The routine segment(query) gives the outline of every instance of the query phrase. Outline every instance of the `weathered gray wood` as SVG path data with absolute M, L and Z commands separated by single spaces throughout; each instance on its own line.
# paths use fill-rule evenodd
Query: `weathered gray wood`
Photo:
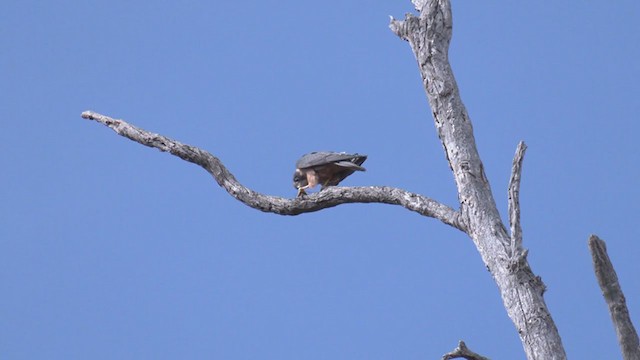
M 390 29 L 409 43 L 416 57 L 434 119 L 437 132 L 456 181 L 459 197 L 461 216 L 485 264 L 491 273 L 500 291 L 506 311 L 515 325 L 520 337 L 528 359 L 565 359 L 566 355 L 560 337 L 543 298 L 545 287 L 540 278 L 534 275 L 526 259 L 527 252 L 513 242 L 501 220 L 477 150 L 470 118 L 461 100 L 455 79 L 448 60 L 448 50 L 452 32 L 452 22 L 450 0 L 415 0 L 414 5 L 421 10 L 419 16 L 407 15 L 403 21 L 391 19 Z
M 609 309 L 624 360 L 640 360 L 640 342 L 637 333 L 629 315 L 625 297 L 620 286 L 617 275 L 607 253 L 605 242 L 595 235 L 591 235 L 588 242 L 593 262 L 594 269 L 597 280 Z
M 460 230 L 466 231 L 466 225 L 460 220 L 460 213 L 445 205 L 427 197 L 401 189 L 390 187 L 330 187 L 322 191 L 309 196 L 291 199 L 261 194 L 242 185 L 222 163 L 219 159 L 206 151 L 136 127 L 122 120 L 115 119 L 90 111 L 86 111 L 81 114 L 83 118 L 96 121 L 107 126 L 120 135 L 146 146 L 152 147 L 172 154 L 202 167 L 212 175 L 220 186 L 236 199 L 251 207 L 261 211 L 284 215 L 297 215 L 349 203 L 381 203 L 398 205 L 422 215 L 440 220 L 444 223 Z
M 469 349 L 463 341 L 459 341 L 458 346 L 452 351 L 446 354 L 442 358 L 442 360 L 447 360 L 459 358 L 463 358 L 469 360 L 489 360 L 489 358 L 485 357 L 474 352 Z
M 510 225 L 512 253 L 516 253 L 522 251 L 522 230 L 520 220 L 520 214 L 519 193 L 521 178 L 522 163 L 527 146 L 521 141 L 518 145 L 513 161 L 511 175 L 508 188 L 508 208 Z

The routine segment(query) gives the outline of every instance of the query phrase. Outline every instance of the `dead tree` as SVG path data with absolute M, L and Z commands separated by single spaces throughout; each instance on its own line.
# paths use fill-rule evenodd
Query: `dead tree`
M 527 260 L 527 250 L 523 248 L 520 221 L 519 192 L 521 168 L 526 146 L 522 141 L 518 145 L 513 162 L 508 192 L 509 229 L 503 224 L 479 155 L 477 150 L 470 118 L 462 102 L 454 76 L 448 60 L 448 50 L 452 32 L 450 0 L 412 0 L 420 16 L 407 15 L 404 20 L 391 19 L 390 29 L 402 39 L 408 41 L 415 55 L 431 109 L 436 129 L 457 185 L 459 208 L 454 209 L 426 196 L 391 187 L 333 187 L 307 197 L 290 199 L 258 193 L 240 184 L 218 158 L 199 148 L 181 143 L 158 134 L 151 133 L 119 120 L 88 111 L 82 114 L 83 118 L 97 121 L 109 127 L 119 134 L 141 144 L 167 152 L 206 169 L 229 194 L 252 208 L 281 215 L 296 215 L 315 211 L 347 203 L 382 203 L 399 205 L 425 216 L 435 218 L 467 234 L 474 243 L 483 261 L 496 283 L 508 315 L 516 327 L 528 359 L 565 359 L 566 355 L 560 336 L 543 298 L 545 286 L 540 277 L 534 274 Z M 455 350 L 443 356 L 447 359 L 454 358 L 485 359 L 470 351 L 462 341 Z M 621 320 L 629 353 L 638 353 L 637 335 L 628 331 L 631 322 Z M 620 306 L 620 296 L 614 296 L 612 307 Z

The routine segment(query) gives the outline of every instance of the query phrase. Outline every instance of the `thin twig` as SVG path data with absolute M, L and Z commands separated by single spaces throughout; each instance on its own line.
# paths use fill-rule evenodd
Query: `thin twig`
M 290 199 L 262 194 L 243 186 L 222 163 L 219 159 L 206 151 L 193 146 L 187 145 L 158 134 L 149 132 L 121 120 L 116 119 L 90 111 L 82 112 L 82 118 L 96 121 L 107 126 L 122 136 L 146 146 L 152 147 L 179 157 L 202 167 L 212 175 L 220 186 L 224 188 L 230 195 L 247 205 L 258 210 L 283 215 L 297 215 L 349 203 L 382 203 L 399 205 L 425 216 L 434 218 L 462 231 L 466 231 L 466 225 L 461 221 L 459 212 L 433 199 L 401 189 L 389 187 L 330 187 L 320 192 L 306 197 Z
M 630 318 L 625 297 L 623 293 L 613 266 L 607 253 L 605 242 L 595 235 L 591 235 L 588 241 L 589 247 L 592 257 L 595 274 L 609 310 L 616 332 L 623 356 L 624 360 L 640 360 L 640 342 L 636 331 Z

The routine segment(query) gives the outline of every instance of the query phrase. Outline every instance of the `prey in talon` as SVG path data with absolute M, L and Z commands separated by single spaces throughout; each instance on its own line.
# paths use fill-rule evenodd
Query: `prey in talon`
M 297 197 L 306 195 L 305 189 L 309 189 L 321 184 L 321 191 L 330 186 L 336 186 L 347 177 L 357 171 L 365 171 L 366 169 L 360 165 L 367 159 L 367 155 L 355 154 L 351 154 L 343 152 L 312 152 L 302 156 L 296 163 L 296 168 L 293 178 L 293 185 L 298 191 Z

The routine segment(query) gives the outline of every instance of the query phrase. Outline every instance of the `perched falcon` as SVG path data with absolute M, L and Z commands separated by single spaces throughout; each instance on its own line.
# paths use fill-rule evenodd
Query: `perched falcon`
M 367 159 L 367 155 L 354 154 L 350 154 L 343 152 L 312 152 L 302 156 L 296 163 L 296 168 L 293 178 L 293 186 L 298 189 L 298 196 L 306 195 L 305 189 L 312 188 L 318 184 L 321 184 L 321 190 L 329 186 L 336 186 L 347 177 L 356 171 L 365 171 L 365 167 L 359 166 Z

